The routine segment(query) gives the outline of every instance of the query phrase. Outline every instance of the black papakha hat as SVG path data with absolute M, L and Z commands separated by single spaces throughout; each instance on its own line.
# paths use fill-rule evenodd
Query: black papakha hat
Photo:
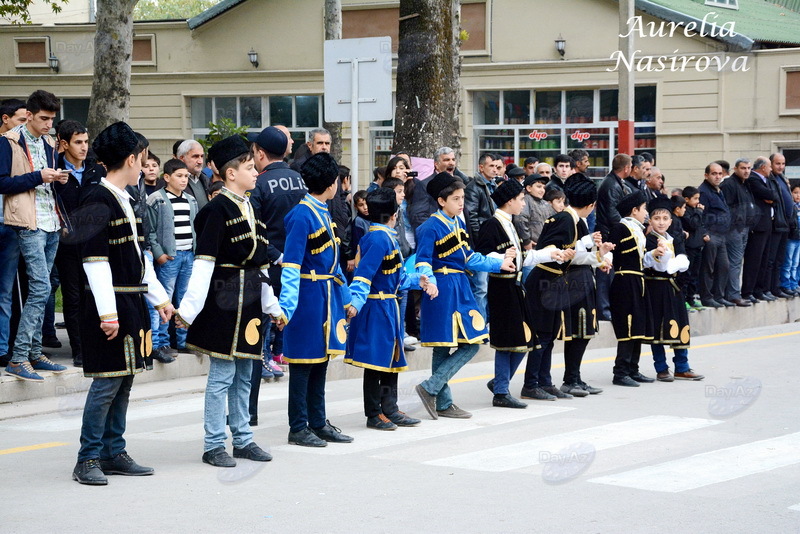
M 288 139 L 284 132 L 273 126 L 269 126 L 260 132 L 255 141 L 257 145 L 269 153 L 282 156 L 286 151 L 288 144 Z
M 491 195 L 492 199 L 498 207 L 501 207 L 524 191 L 523 186 L 516 180 L 507 180 L 500 184 L 497 188 Z
M 633 209 L 647 202 L 646 194 L 643 191 L 639 190 L 624 197 L 617 203 L 616 208 L 622 217 L 626 217 L 630 215 Z
M 108 167 L 113 167 L 117 165 L 127 157 L 135 153 L 140 144 L 139 139 L 134 131 L 124 122 L 120 121 L 112 124 L 103 130 L 95 139 L 92 144 L 92 148 L 100 161 Z
M 588 206 L 596 201 L 598 196 L 597 187 L 591 180 L 581 173 L 576 173 L 569 177 L 566 182 L 564 187 L 564 191 L 570 206 L 580 208 Z
M 333 157 L 329 153 L 321 152 L 312 156 L 305 161 L 301 168 L 301 175 L 309 191 L 314 192 L 319 192 L 323 191 L 336 181 L 339 175 L 339 166 Z
M 240 135 L 232 135 L 217 142 L 212 145 L 208 152 L 209 158 L 214 164 L 219 172 L 225 164 L 236 158 L 251 151 Z
M 537 173 L 533 173 L 535 174 L 528 175 L 523 182 L 523 185 L 526 187 L 538 182 L 545 184 L 549 181 L 549 178 L 541 175 Z
M 514 168 L 507 168 L 506 172 L 506 176 L 510 178 L 517 178 L 525 175 L 525 170 L 517 166 L 512 167 Z
M 391 217 L 398 211 L 398 205 L 396 199 L 396 195 L 395 190 L 381 187 L 369 193 L 366 198 L 368 213 L 367 219 L 373 222 L 386 224 Z
M 662 209 L 665 210 L 671 214 L 674 206 L 672 200 L 668 197 L 664 195 L 660 195 L 650 200 L 647 204 L 648 213 L 652 215 L 654 211 Z
M 426 189 L 429 195 L 435 199 L 438 199 L 441 191 L 450 186 L 457 181 L 461 181 L 449 173 L 445 172 L 440 172 L 427 184 Z

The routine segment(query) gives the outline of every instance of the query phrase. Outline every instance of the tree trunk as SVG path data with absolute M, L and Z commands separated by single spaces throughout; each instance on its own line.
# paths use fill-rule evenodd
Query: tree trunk
M 89 107 L 87 128 L 92 138 L 112 123 L 119 121 L 127 121 L 129 116 L 130 83 L 133 36 L 133 10 L 138 0 L 97 0 L 94 66 L 94 73 L 91 98 Z
M 342 38 L 342 23 L 341 0 L 325 0 L 325 12 L 324 16 L 325 36 L 325 40 L 337 40 Z M 341 163 L 342 153 L 342 122 L 323 122 L 323 127 L 327 129 L 331 134 L 331 154 L 337 162 Z M 352 147 L 351 150 L 357 150 L 359 147 Z
M 400 15 L 394 146 L 414 156 L 431 158 L 440 146 L 449 146 L 460 154 L 459 114 L 461 105 L 459 83 L 461 66 L 460 51 L 460 23 L 459 14 L 460 0 L 400 0 Z

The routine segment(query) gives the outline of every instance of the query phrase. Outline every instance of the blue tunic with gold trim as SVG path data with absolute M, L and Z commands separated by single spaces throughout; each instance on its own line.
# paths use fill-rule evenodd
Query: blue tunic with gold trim
M 404 336 L 397 298 L 397 292 L 419 284 L 420 273 L 406 273 L 395 230 L 382 224 L 372 223 L 368 232 L 361 240 L 359 246 L 361 258 L 350 286 L 352 305 L 360 312 L 351 320 L 348 341 L 349 355 L 344 362 L 360 367 L 389 372 L 399 372 L 407 370 L 403 344 Z
M 350 305 L 350 293 L 339 263 L 339 245 L 335 235 L 335 226 L 330 217 L 326 205 L 309 194 L 285 216 L 286 239 L 282 267 L 280 305 L 289 321 L 284 329 L 284 358 L 290 363 L 319 363 L 345 353 L 347 336 L 345 308 Z
M 434 300 L 423 294 L 421 306 L 421 345 L 426 346 L 456 347 L 459 343 L 480 343 L 489 337 L 486 324 L 478 308 L 467 278 L 467 270 L 499 272 L 503 260 L 488 257 L 472 251 L 468 243 L 468 236 L 463 222 L 458 217 L 451 218 L 439 210 L 416 230 L 417 252 L 416 271 L 427 276 L 438 286 L 439 294 Z

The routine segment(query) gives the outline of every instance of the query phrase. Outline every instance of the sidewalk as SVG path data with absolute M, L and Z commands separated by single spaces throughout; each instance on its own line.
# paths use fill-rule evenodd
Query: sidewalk
M 65 330 L 57 330 L 58 337 L 64 345 L 61 349 L 45 349 L 53 354 L 53 360 L 69 367 L 67 371 L 58 375 L 45 372 L 41 373 L 45 378 L 44 383 L 33 383 L 19 380 L 4 373 L 0 377 L 0 420 L 23 415 L 13 403 L 41 398 L 42 403 L 26 403 L 26 412 L 28 405 L 38 405 L 39 412 L 64 408 L 58 406 L 58 399 L 75 399 L 88 389 L 91 380 L 83 377 L 81 370 L 73 367 Z M 718 334 L 758 327 L 796 322 L 800 321 L 800 297 L 795 299 L 761 303 L 749 308 L 732 308 L 712 309 L 690 314 L 693 337 Z M 177 357 L 175 362 L 167 365 L 154 361 L 155 369 L 136 375 L 137 398 L 154 398 L 203 390 L 206 381 L 196 379 L 208 373 L 208 358 L 182 353 Z M 328 380 L 336 380 L 358 378 L 362 373 L 361 369 L 343 363 L 340 357 L 330 363 L 328 371 Z M 608 348 L 611 357 L 616 343 L 610 323 L 602 322 L 600 326 L 600 333 L 589 345 L 589 349 Z M 418 347 L 416 351 L 406 353 L 410 371 L 430 368 L 431 349 Z M 473 361 L 488 361 L 494 357 L 494 352 L 487 344 L 481 346 Z M 170 380 L 171 388 L 148 388 L 141 385 Z M 557 342 L 554 352 L 563 354 L 563 343 Z

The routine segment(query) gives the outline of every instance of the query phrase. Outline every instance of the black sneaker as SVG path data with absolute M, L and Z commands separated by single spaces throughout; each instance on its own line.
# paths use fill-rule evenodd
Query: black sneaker
M 525 399 L 543 400 L 554 401 L 558 398 L 543 390 L 542 388 L 538 387 L 530 389 L 523 387 L 521 391 L 521 397 Z
M 590 395 L 594 395 L 599 394 L 603 392 L 603 390 L 604 389 L 591 386 L 586 383 L 582 381 L 579 382 L 579 383 L 583 390 L 589 393 Z
M 99 459 L 91 459 L 83 462 L 78 462 L 75 467 L 72 474 L 72 479 L 84 485 L 108 485 L 108 480 L 101 469 Z
M 203 453 L 202 460 L 203 462 L 217 467 L 229 467 L 231 468 L 236 466 L 236 462 L 226 451 L 224 447 L 219 447 Z
M 581 389 L 579 393 L 584 393 L 582 394 L 574 395 L 570 393 L 564 391 L 553 385 L 548 386 L 543 386 L 541 389 L 559 399 L 570 399 L 575 397 L 573 396 L 587 396 L 588 394 Z
M 62 344 L 59 339 L 55 336 L 46 336 L 48 337 L 43 337 L 42 342 L 42 347 L 55 348 L 61 348 Z
M 242 448 L 238 448 L 234 447 L 233 452 L 233 458 L 242 458 L 260 462 L 267 462 L 273 459 L 272 455 L 266 452 L 253 442 L 252 442 Z
M 308 428 L 305 428 L 298 432 L 290 432 L 288 436 L 288 443 L 309 447 L 326 447 L 327 443 L 325 440 L 321 439 Z
M 494 395 L 493 402 L 493 407 L 504 407 L 509 408 L 522 409 L 527 408 L 527 404 L 520 401 L 515 398 L 509 394 L 502 395 L 496 394 L 498 395 Z
M 392 414 L 387 415 L 388 419 L 396 425 L 399 426 L 408 427 L 415 426 L 421 423 L 421 419 L 413 418 L 401 411 L 398 411 Z
M 340 429 L 330 424 L 330 422 L 326 420 L 326 424 L 324 427 L 317 429 L 310 429 L 317 437 L 327 442 L 340 443 L 348 443 L 353 442 L 353 438 L 349 436 L 342 434 Z
M 614 377 L 612 381 L 614 385 L 630 387 L 639 387 L 639 383 L 634 380 L 629 376 L 624 376 L 622 377 Z
M 390 420 L 388 417 L 381 413 L 379 415 L 367 418 L 366 426 L 373 429 L 387 431 L 392 431 L 397 429 L 397 425 Z
M 104 460 L 100 459 L 100 467 L 105 475 L 116 474 L 130 476 L 143 476 L 152 475 L 154 472 L 154 468 L 142 466 L 136 463 L 127 453 L 123 452 L 112 459 Z
M 154 350 L 152 354 L 152 358 L 162 363 L 167 364 L 174 362 L 175 358 L 171 355 L 169 347 L 163 346 L 165 347 L 160 347 Z
M 655 382 L 655 379 L 644 375 L 640 372 L 636 372 L 636 373 L 630 375 L 630 379 L 631 378 L 635 381 L 641 383 L 651 383 Z
M 571 395 L 574 397 L 584 397 L 590 395 L 587 391 L 583 389 L 579 383 L 566 384 L 565 382 L 559 389 L 563 392 Z M 549 392 L 545 387 L 544 390 Z
M 434 420 L 438 419 L 438 416 L 436 408 L 436 396 L 429 393 L 423 388 L 421 384 L 419 384 L 414 388 L 420 398 L 424 407 L 431 417 Z
M 437 414 L 441 417 L 463 419 L 471 418 L 472 414 L 469 412 L 460 408 L 454 404 L 451 404 L 449 407 L 443 410 L 437 410 Z

